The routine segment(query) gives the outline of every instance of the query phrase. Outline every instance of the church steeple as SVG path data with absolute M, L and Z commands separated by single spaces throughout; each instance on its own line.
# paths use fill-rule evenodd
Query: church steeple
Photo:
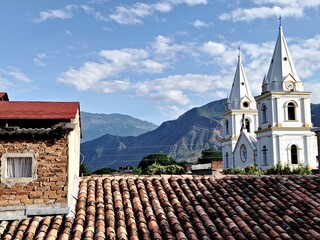
M 238 61 L 236 70 L 229 98 L 230 104 L 230 109 L 256 109 L 255 99 L 252 95 L 246 76 L 242 63 L 241 53 L 239 47 Z
M 278 90 L 281 91 L 303 91 L 303 87 L 299 77 L 297 74 L 283 33 L 281 22 L 281 18 L 280 17 L 279 31 L 277 40 L 268 72 L 267 76 L 268 86 L 268 91 Z

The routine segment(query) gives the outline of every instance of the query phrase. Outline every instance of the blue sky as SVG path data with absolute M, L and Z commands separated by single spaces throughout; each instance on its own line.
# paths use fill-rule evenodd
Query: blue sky
M 258 96 L 263 77 L 267 72 L 277 35 L 280 15 L 285 36 L 299 76 L 303 82 L 306 91 L 314 91 L 311 99 L 313 103 L 320 103 L 320 96 L 315 90 L 320 89 L 320 0 L 252 0 L 240 1 L 218 0 L 161 0 L 157 1 L 75 0 L 64 1 L 60 0 L 34 1 L 3 0 L 0 4 L 0 91 L 8 92 L 10 100 L 53 101 L 80 101 L 82 111 L 94 113 L 117 113 L 126 114 L 158 124 L 176 118 L 187 110 L 225 97 L 229 94 L 237 61 L 238 47 L 241 47 L 243 63 L 253 94 Z

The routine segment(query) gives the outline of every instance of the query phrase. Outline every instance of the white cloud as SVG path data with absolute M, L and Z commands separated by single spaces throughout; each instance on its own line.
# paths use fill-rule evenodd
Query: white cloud
M 41 66 L 45 66 L 44 60 L 48 58 L 48 56 L 44 53 L 43 52 L 41 53 L 36 54 L 36 56 L 33 60 L 36 65 Z
M 109 16 L 110 18 L 120 24 L 138 24 L 142 23 L 142 19 L 152 14 L 154 10 L 151 5 L 150 5 L 143 3 L 136 3 L 131 6 L 120 6 L 116 7 L 116 9 L 114 13 Z
M 64 32 L 68 35 L 73 35 L 73 33 L 72 32 L 68 30 L 64 30 Z
M 174 102 L 182 105 L 186 105 L 190 103 L 190 99 L 180 90 L 176 90 L 172 89 L 170 90 L 169 90 L 161 92 L 155 92 L 151 94 L 150 95 L 149 97 L 157 102 Z
M 8 87 L 13 85 L 11 82 L 6 79 L 0 76 L 0 84 L 3 90 L 2 91 Z
M 274 47 L 275 41 L 256 44 L 248 42 L 211 41 L 203 43 L 176 44 L 174 39 L 159 35 L 149 46 L 144 49 L 101 50 L 99 54 L 100 60 L 93 62 L 86 62 L 78 69 L 71 68 L 67 71 L 59 75 L 59 82 L 72 85 L 81 91 L 90 90 L 108 93 L 113 92 L 125 91 L 140 97 L 147 98 L 156 102 L 158 106 L 162 106 L 164 102 L 168 105 L 179 106 L 185 108 L 193 105 L 193 97 L 202 98 L 220 99 L 225 97 L 229 94 L 236 66 L 239 45 L 241 49 L 243 63 L 251 89 L 254 95 L 258 95 L 261 90 L 261 84 L 263 77 L 267 72 Z M 289 46 L 297 71 L 305 85 L 306 91 L 311 84 L 303 78 L 313 77 L 320 72 L 320 34 L 308 39 L 290 39 Z M 212 74 L 194 73 L 191 67 L 186 73 L 157 77 L 159 73 L 163 74 L 166 68 L 174 69 L 179 60 L 185 60 L 185 56 L 192 57 L 197 53 L 197 61 L 207 65 L 210 69 L 212 64 L 215 69 Z M 147 74 L 141 79 L 141 74 Z
M 185 53 L 189 53 L 192 54 L 192 47 L 193 49 L 192 43 L 186 44 L 176 44 L 171 38 L 159 35 L 155 39 L 155 40 L 151 45 L 152 51 L 153 49 L 154 54 L 159 55 L 157 56 L 161 58 L 161 61 L 168 60 L 169 60 L 173 61 L 177 59 L 177 54 Z
M 316 0 L 305 0 L 307 1 L 301 0 L 252 0 L 253 3 L 257 5 L 252 7 L 244 8 L 237 8 L 228 13 L 223 13 L 218 17 L 222 20 L 231 20 L 235 22 L 240 21 L 251 21 L 255 19 L 263 19 L 273 17 L 277 17 L 281 16 L 286 18 L 291 17 L 296 18 L 303 17 L 307 8 L 316 8 L 320 6 L 320 2 Z
M 186 74 L 184 75 L 175 75 L 169 76 L 165 78 L 156 79 L 151 81 L 140 82 L 135 84 L 134 88 L 136 91 L 138 96 L 146 96 L 159 103 L 164 102 L 169 102 L 184 105 L 190 104 L 192 102 L 188 96 L 197 94 L 196 95 L 200 97 L 207 96 L 211 89 L 222 91 L 229 87 L 225 83 L 220 76 L 209 75 L 199 74 Z
M 156 12 L 167 13 L 171 11 L 175 5 L 182 4 L 186 4 L 190 6 L 193 6 L 201 4 L 207 4 L 208 0 L 169 0 L 165 1 L 159 1 L 153 4 L 149 4 L 138 2 L 131 5 L 122 5 L 116 7 L 114 13 L 109 16 L 110 19 L 115 21 L 120 24 L 128 25 L 141 24 L 144 18 L 151 16 Z
M 32 80 L 24 73 L 23 73 L 21 69 L 16 67 L 10 66 L 9 66 L 7 71 L 5 71 L 6 74 L 21 82 L 32 82 Z
M 76 5 L 68 5 L 63 9 L 50 9 L 46 11 L 41 11 L 38 18 L 34 19 L 33 22 L 36 23 L 40 23 L 47 20 L 52 19 L 69 19 L 73 17 L 73 15 L 72 11 L 77 8 Z
M 184 107 L 172 105 L 166 105 L 164 106 L 158 106 L 158 110 L 168 119 L 175 119 L 177 118 L 190 109 L 193 106 L 186 106 Z
M 172 4 L 176 5 L 177 4 L 186 4 L 190 6 L 192 6 L 202 4 L 207 4 L 209 0 L 169 0 Z
M 212 24 L 204 22 L 199 20 L 195 20 L 192 24 L 195 28 L 199 29 L 202 28 L 206 28 L 210 26 Z
M 103 21 L 108 21 L 108 18 L 104 16 L 101 12 L 97 11 L 93 8 L 86 5 L 81 5 L 80 7 L 85 13 L 90 15 L 94 17 L 96 20 Z
M 304 40 L 300 40 L 289 46 L 299 75 L 304 78 L 311 77 L 315 77 L 314 74 L 320 71 L 320 35 L 316 35 L 315 37 L 308 39 Z
M 157 73 L 162 72 L 165 67 L 162 63 L 149 59 L 149 55 L 147 51 L 139 49 L 123 49 L 119 50 L 104 50 L 100 51 L 99 55 L 101 58 L 99 62 L 87 62 L 78 70 L 71 68 L 67 71 L 60 74 L 57 81 L 75 86 L 78 89 L 83 91 L 85 90 L 92 89 L 97 91 L 101 90 L 102 91 L 109 92 L 127 89 L 128 83 L 130 81 L 124 80 L 120 80 L 114 81 L 113 79 L 120 73 L 132 72 L 141 73 Z M 119 83 L 125 83 L 120 85 L 120 88 L 118 88 Z M 111 88 L 115 86 L 115 90 Z

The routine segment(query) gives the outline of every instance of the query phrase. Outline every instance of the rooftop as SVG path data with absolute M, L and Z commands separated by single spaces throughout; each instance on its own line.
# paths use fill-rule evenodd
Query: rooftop
M 21 101 L 0 101 L 0 120 L 9 119 L 28 119 L 32 120 L 37 119 L 41 120 L 54 119 L 73 119 L 76 115 L 79 108 L 79 102 L 39 102 L 33 101 L 35 102 Z
M 232 239 L 320 239 L 320 176 L 226 176 L 221 178 L 209 177 L 175 176 L 115 176 L 107 175 L 81 179 L 75 217 L 51 216 L 40 216 L 14 221 L 0 221 L 0 239 L 106 239 Z

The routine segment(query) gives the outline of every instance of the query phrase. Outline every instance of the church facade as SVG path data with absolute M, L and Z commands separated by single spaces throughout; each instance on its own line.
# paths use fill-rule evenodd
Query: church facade
M 276 165 L 279 161 L 282 165 L 287 165 L 293 168 L 301 165 L 307 165 L 314 169 L 318 168 L 317 153 L 317 146 L 315 134 L 311 131 L 312 125 L 311 119 L 310 92 L 304 91 L 303 85 L 295 69 L 283 32 L 280 24 L 278 36 L 273 54 L 267 75 L 263 79 L 261 88 L 261 95 L 254 98 L 251 92 L 248 80 L 247 80 L 241 58 L 241 54 L 239 53 L 237 66 L 230 94 L 227 99 L 225 112 L 223 113 L 224 123 L 222 149 L 224 168 L 243 168 L 250 164 L 252 164 L 264 170 Z

